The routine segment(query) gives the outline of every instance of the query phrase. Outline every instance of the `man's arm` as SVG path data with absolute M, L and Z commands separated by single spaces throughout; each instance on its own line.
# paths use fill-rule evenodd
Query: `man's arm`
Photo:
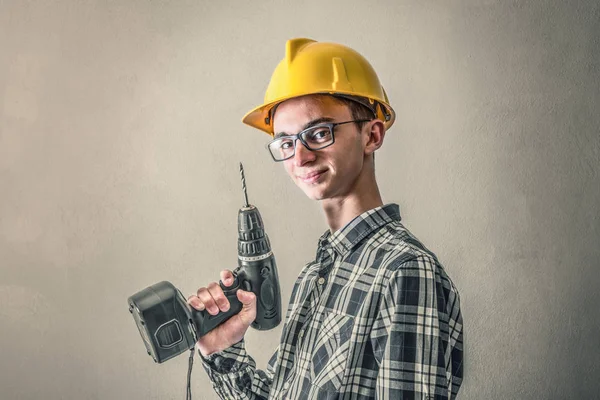
M 380 308 L 371 333 L 371 343 L 379 366 L 376 391 L 377 399 L 454 399 L 462 382 L 462 318 L 460 312 L 458 292 L 434 258 L 426 256 L 419 256 L 412 260 L 402 263 L 392 276 L 382 294 Z
M 268 374 L 260 370 L 256 370 L 256 363 L 246 352 L 244 344 L 244 334 L 256 317 L 256 297 L 254 293 L 239 289 L 236 294 L 238 299 L 242 304 L 242 310 L 198 339 L 196 347 L 215 390 L 222 399 L 267 399 L 273 379 L 272 371 Z M 199 288 L 196 295 L 188 297 L 188 305 L 200 311 L 205 310 L 212 315 L 229 310 L 230 304 L 219 283 L 213 281 L 205 287 Z M 230 270 L 223 270 L 221 274 L 221 280 L 227 287 L 233 283 L 233 276 Z M 275 356 L 271 361 L 275 362 Z
M 269 362 L 266 371 L 256 369 L 256 364 L 253 358 L 246 352 L 245 347 L 244 338 L 242 340 L 229 348 L 217 353 L 205 357 L 199 352 L 205 369 L 213 384 L 214 389 L 221 399 L 228 400 L 235 399 L 252 400 L 267 399 L 272 385 L 276 359 L 278 353 L 276 350 Z

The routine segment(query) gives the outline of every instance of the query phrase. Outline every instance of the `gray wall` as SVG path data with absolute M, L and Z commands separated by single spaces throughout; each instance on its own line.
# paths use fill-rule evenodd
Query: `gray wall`
M 461 399 L 529 399 L 598 398 L 600 391 L 598 359 L 600 352 L 599 305 L 600 101 L 600 9 L 597 1 L 405 1 L 371 2 L 98 1 L 0 1 L 0 398 L 11 399 L 184 399 L 187 359 L 184 355 L 163 365 L 155 365 L 147 355 L 126 305 L 126 297 L 158 280 L 170 280 L 186 294 L 216 278 L 222 267 L 236 267 L 236 214 L 242 202 L 237 162 L 245 162 L 250 200 L 261 209 L 277 257 L 285 304 L 300 268 L 314 255 L 318 236 L 326 229 L 319 206 L 305 198 L 263 149 L 269 137 L 240 123 L 241 115 L 260 102 L 272 70 L 283 56 L 285 39 L 301 36 L 345 43 L 365 54 L 378 72 L 399 116 L 377 157 L 378 178 L 386 202 L 399 202 L 406 225 L 440 257 L 461 293 L 466 335 L 466 367 Z M 248 332 L 248 347 L 263 368 L 278 339 L 281 327 L 269 333 Z M 201 367 L 197 363 L 192 382 L 196 399 L 216 399 Z

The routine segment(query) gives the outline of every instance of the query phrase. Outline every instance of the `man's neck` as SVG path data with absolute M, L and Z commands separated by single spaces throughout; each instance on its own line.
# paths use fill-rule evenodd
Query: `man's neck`
M 334 233 L 349 223 L 356 217 L 367 211 L 383 205 L 382 198 L 375 182 L 373 187 L 362 193 L 353 193 L 341 198 L 328 199 L 322 203 L 322 207 L 331 232 Z

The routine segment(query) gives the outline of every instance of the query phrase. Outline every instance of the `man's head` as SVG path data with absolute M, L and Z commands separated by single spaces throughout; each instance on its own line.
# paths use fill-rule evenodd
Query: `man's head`
M 394 122 L 395 114 L 376 73 L 368 61 L 355 50 L 340 44 L 321 42 L 302 38 L 287 40 L 285 55 L 274 71 L 267 89 L 263 105 L 256 107 L 244 116 L 243 122 L 274 136 L 287 136 L 284 144 L 277 142 L 269 146 L 274 159 L 282 160 L 286 170 L 295 182 L 312 199 L 345 199 L 351 195 L 377 191 L 374 174 L 373 152 L 381 146 L 385 132 Z M 317 132 L 309 131 L 310 135 L 304 130 L 318 123 L 329 123 Z
M 373 154 L 382 144 L 385 133 L 384 123 L 378 119 L 374 119 L 373 111 L 357 102 L 328 95 L 317 94 L 297 97 L 284 101 L 278 105 L 273 122 L 275 138 L 285 138 L 288 146 L 295 146 L 295 152 L 291 149 L 287 150 L 286 156 L 291 157 L 283 161 L 284 167 L 291 178 L 305 193 L 309 198 L 317 200 L 337 199 L 341 200 L 351 195 L 359 195 L 370 188 L 374 182 Z M 333 143 L 318 150 L 311 150 L 296 137 L 286 138 L 307 130 L 312 135 L 325 138 L 331 133 Z M 321 126 L 318 130 L 311 129 Z

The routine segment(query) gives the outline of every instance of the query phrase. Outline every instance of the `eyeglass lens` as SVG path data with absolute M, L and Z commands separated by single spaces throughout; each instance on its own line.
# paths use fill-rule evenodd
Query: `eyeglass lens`
M 316 126 L 303 131 L 300 135 L 300 139 L 310 150 L 318 150 L 330 144 L 333 140 L 333 136 L 331 126 Z M 296 138 L 292 136 L 293 137 L 283 137 L 272 142 L 269 146 L 271 152 L 276 159 L 280 160 L 292 157 L 295 154 Z

